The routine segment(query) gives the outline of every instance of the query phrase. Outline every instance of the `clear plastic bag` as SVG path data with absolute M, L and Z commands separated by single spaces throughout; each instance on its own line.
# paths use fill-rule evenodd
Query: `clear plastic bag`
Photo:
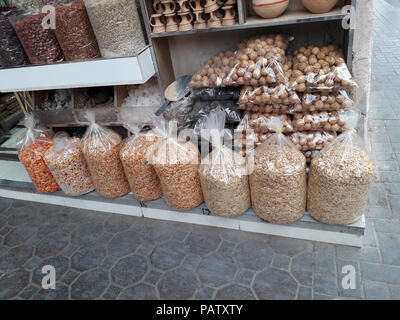
M 355 222 L 362 216 L 368 200 L 368 196 L 374 175 L 374 164 L 368 154 L 363 141 L 358 135 L 356 129 L 357 124 L 360 117 L 360 111 L 356 109 L 350 109 L 340 116 L 345 121 L 348 130 L 340 135 L 326 147 L 312 160 L 310 170 L 308 189 L 308 211 L 312 217 L 321 222 L 329 224 L 349 224 Z
M 148 119 L 142 115 L 125 108 L 122 108 L 120 116 L 123 125 L 132 135 L 123 142 L 120 153 L 120 158 L 124 168 L 131 190 L 138 201 L 146 202 L 152 200 L 162 197 L 162 193 L 160 181 L 153 167 L 149 162 L 148 156 L 160 139 L 154 135 L 151 131 L 146 133 L 141 132 L 142 128 L 146 124 Z
M 210 88 L 193 89 L 191 95 L 191 96 L 194 100 L 201 101 L 217 101 L 238 100 L 240 95 L 240 91 L 239 88 L 229 87 L 225 87 L 221 88 L 217 87 L 212 87 Z
M 245 104 L 239 104 L 239 109 L 244 111 L 248 113 L 253 113 L 268 114 L 270 113 L 282 115 L 292 113 L 292 109 L 290 106 L 286 105 L 279 104 L 267 105 L 246 104 Z
M 107 128 L 96 124 L 95 119 L 95 113 L 88 111 L 86 116 L 90 124 L 83 137 L 82 142 L 82 150 L 90 172 L 96 191 L 106 198 L 114 198 L 122 196 L 130 192 L 130 188 L 127 180 L 125 176 L 124 169 L 119 157 L 122 140 L 120 136 L 115 132 Z
M 328 145 L 332 141 L 337 137 L 336 132 L 314 131 L 304 131 L 302 132 L 297 132 L 290 134 L 290 138 L 292 142 L 296 147 L 300 151 L 309 151 L 320 150 Z
M 48 167 L 46 165 L 44 159 L 45 154 L 53 145 L 53 139 L 48 136 L 47 131 L 36 128 L 37 123 L 33 115 L 29 114 L 25 119 L 24 125 L 28 129 L 18 137 L 17 144 L 18 155 L 21 162 L 25 167 L 37 191 L 44 193 L 50 193 L 59 190 L 60 188 Z
M 55 30 L 56 35 L 64 54 L 66 60 L 71 61 L 75 61 L 93 59 L 101 57 L 96 38 L 93 31 L 83 0 L 74 0 L 58 4 L 56 8 L 56 22 L 57 26 Z
M 238 153 L 229 148 L 224 146 L 225 124 L 226 115 L 224 110 L 218 108 L 212 111 L 202 123 L 201 130 L 201 136 L 206 140 L 210 141 L 213 149 L 202 161 L 199 170 L 201 184 L 206 205 L 211 212 L 216 215 L 226 217 L 234 217 L 244 213 L 250 208 L 250 193 L 248 177 L 245 159 Z
M 149 153 L 151 162 L 160 180 L 163 194 L 168 205 L 177 210 L 187 210 L 199 206 L 203 201 L 203 197 L 198 170 L 201 158 L 199 151 L 196 145 L 188 141 L 179 139 L 177 135 L 177 126 L 175 121 L 167 122 L 161 118 L 155 122 L 154 134 L 162 139 L 155 147 L 153 152 Z
M 274 132 L 269 126 L 266 118 L 270 120 L 276 117 L 281 117 L 283 120 L 283 133 L 289 133 L 294 132 L 291 117 L 288 115 L 283 115 L 272 113 L 263 113 L 265 114 L 257 113 L 251 113 L 246 111 L 238 127 L 238 130 L 244 126 L 253 129 L 256 134 L 263 134 L 267 133 Z
M 138 55 L 146 45 L 140 18 L 136 4 L 136 1 L 128 0 L 84 0 L 87 10 L 100 50 L 102 57 L 107 58 L 126 57 Z
M 8 16 L 15 14 L 15 10 L 3 11 L 0 10 L 0 67 L 7 68 L 17 66 L 28 65 L 29 61 L 21 44 L 8 18 Z
M 285 85 L 282 84 L 274 87 L 262 86 L 258 87 L 246 86 L 242 88 L 240 95 L 239 103 L 242 104 L 271 105 L 275 104 L 292 105 L 300 103 L 301 101 L 299 97 L 295 91 L 291 90 Z
M 70 196 L 78 196 L 86 194 L 94 190 L 95 188 L 92 181 L 87 164 L 82 153 L 82 146 L 81 139 L 77 138 L 72 138 L 65 132 L 58 132 L 53 139 L 54 144 L 46 153 L 44 157 L 45 162 L 63 192 Z
M 44 13 L 24 13 L 10 16 L 9 19 L 29 59 L 32 64 L 46 64 L 60 62 L 64 60 L 64 55 L 55 35 L 55 31 L 51 29 L 43 29 L 42 22 L 47 15 Z
M 301 98 L 301 102 L 294 106 L 290 111 L 293 113 L 316 112 L 320 112 L 325 111 L 325 112 L 338 111 L 348 109 L 353 106 L 353 102 L 348 95 L 346 91 L 342 90 L 338 92 L 328 93 L 324 92 L 318 93 L 305 93 Z
M 343 111 L 338 112 L 334 111 L 332 112 L 325 112 L 303 113 L 295 114 L 293 122 L 293 129 L 300 131 L 307 131 L 322 130 L 328 132 L 334 131 L 335 132 L 343 132 L 346 128 L 346 124 L 343 119 L 341 119 L 340 115 Z
M 41 9 L 44 4 L 43 0 L 10 0 L 12 1 L 8 1 L 12 6 L 17 8 L 21 10 L 28 11 L 38 10 Z
M 283 126 L 283 119 L 279 116 L 266 121 L 269 128 L 275 132 L 264 144 L 260 145 L 248 159 L 251 172 L 250 177 L 250 184 L 252 204 L 255 212 L 263 219 L 272 223 L 290 223 L 299 219 L 304 215 L 306 208 L 306 193 L 307 189 L 306 178 L 306 160 L 303 154 L 297 150 L 290 140 L 282 134 Z

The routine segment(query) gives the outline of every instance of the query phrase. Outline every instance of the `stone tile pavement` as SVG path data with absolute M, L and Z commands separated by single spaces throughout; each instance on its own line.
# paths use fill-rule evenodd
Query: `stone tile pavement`
M 399 172 L 400 152 L 400 109 L 397 102 L 400 98 L 400 57 L 395 54 L 400 48 L 400 7 L 390 7 L 385 1 L 376 1 L 375 43 L 373 61 L 373 78 L 370 116 L 372 120 L 370 131 L 378 170 L 366 213 L 367 228 L 363 248 L 359 249 L 241 232 L 230 230 L 174 223 L 9 200 L 0 198 L 0 299 L 400 299 L 400 176 Z M 57 284 L 56 290 L 41 290 L 42 270 L 43 265 L 55 265 Z M 356 272 L 355 289 L 343 289 L 342 282 L 344 275 L 341 271 L 351 265 Z

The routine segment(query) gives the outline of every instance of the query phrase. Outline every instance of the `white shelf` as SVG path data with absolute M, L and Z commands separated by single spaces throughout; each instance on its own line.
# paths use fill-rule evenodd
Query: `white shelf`
M 146 47 L 138 56 L 134 57 L 95 60 L 79 62 L 66 62 L 47 65 L 31 66 L 7 69 L 0 69 L 0 92 L 7 92 L 30 91 L 73 88 L 122 85 L 133 84 L 142 84 L 146 82 L 155 74 L 155 70 L 150 47 Z

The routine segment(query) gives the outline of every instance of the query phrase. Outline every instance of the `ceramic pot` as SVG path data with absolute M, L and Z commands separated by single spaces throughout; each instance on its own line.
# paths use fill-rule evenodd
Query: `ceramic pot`
M 221 20 L 217 15 L 217 11 L 215 11 L 210 13 L 210 18 L 207 22 L 207 27 L 210 28 L 214 28 L 219 27 L 223 24 L 221 24 Z
M 233 8 L 233 6 L 226 6 L 222 7 L 222 9 L 224 12 L 224 16 L 222 20 L 222 24 L 223 26 L 227 26 L 234 25 L 236 22 L 235 18 L 236 14 L 236 13 Z
M 195 29 L 202 29 L 207 28 L 207 15 L 202 11 L 196 11 L 198 12 L 194 12 L 195 17 L 194 28 Z
M 201 2 L 203 1 L 200 0 L 190 0 L 189 2 L 191 9 L 192 7 L 193 12 L 197 12 L 204 11 L 204 8 Z
M 152 14 L 150 20 L 150 24 L 153 28 L 152 32 L 155 33 L 159 33 L 166 32 L 166 28 L 164 24 L 161 20 L 162 14 Z
M 181 21 L 179 24 L 179 31 L 185 31 L 192 30 L 193 28 L 192 24 L 191 24 L 193 20 L 193 14 L 189 12 L 190 13 L 179 13 L 180 18 L 181 16 Z
M 153 3 L 153 7 L 157 15 L 158 14 L 163 14 L 165 9 L 164 5 L 161 2 L 161 0 L 154 0 Z
M 286 10 L 289 4 L 289 0 L 253 0 L 252 4 L 254 12 L 258 15 L 263 18 L 270 19 L 278 17 L 283 14 Z
M 166 32 L 173 32 L 178 31 L 178 18 L 175 13 L 170 13 L 172 14 L 166 14 L 165 16 L 167 20 L 166 25 Z
M 338 0 L 302 0 L 304 7 L 312 13 L 319 14 L 323 13 L 327 13 L 332 10 L 335 6 L 337 4 Z
M 191 12 L 190 6 L 188 0 L 177 0 L 177 2 L 179 6 L 178 14 L 179 13 L 186 13 Z
M 219 9 L 219 7 L 217 3 L 217 0 L 206 0 L 206 3 L 204 7 L 204 12 L 206 13 L 210 13 L 215 11 Z
M 227 0 L 224 5 L 227 6 L 232 6 L 237 3 L 237 0 Z
M 165 8 L 163 14 L 165 15 L 175 13 L 176 9 L 176 5 L 175 1 L 171 0 L 161 0 L 161 2 Z

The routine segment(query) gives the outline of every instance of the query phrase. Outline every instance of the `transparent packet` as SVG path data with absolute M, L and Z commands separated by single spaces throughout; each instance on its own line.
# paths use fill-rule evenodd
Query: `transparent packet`
M 239 103 L 243 104 L 270 105 L 275 104 L 292 105 L 300 103 L 301 101 L 299 97 L 295 91 L 288 88 L 286 85 L 281 84 L 274 87 L 264 86 L 257 87 L 247 86 L 243 87 L 241 91 L 240 96 Z
M 353 106 L 353 102 L 346 91 L 342 90 L 338 90 L 340 91 L 330 93 L 326 92 L 322 92 L 304 93 L 301 97 L 301 102 L 292 107 L 290 111 L 293 113 L 316 112 L 329 111 L 338 111 L 348 109 Z
M 294 115 L 293 120 L 293 128 L 298 131 L 309 131 L 322 130 L 328 132 L 334 131 L 335 132 L 342 132 L 346 130 L 346 124 L 344 120 L 339 115 L 346 111 L 338 111 L 326 112 L 300 113 Z

